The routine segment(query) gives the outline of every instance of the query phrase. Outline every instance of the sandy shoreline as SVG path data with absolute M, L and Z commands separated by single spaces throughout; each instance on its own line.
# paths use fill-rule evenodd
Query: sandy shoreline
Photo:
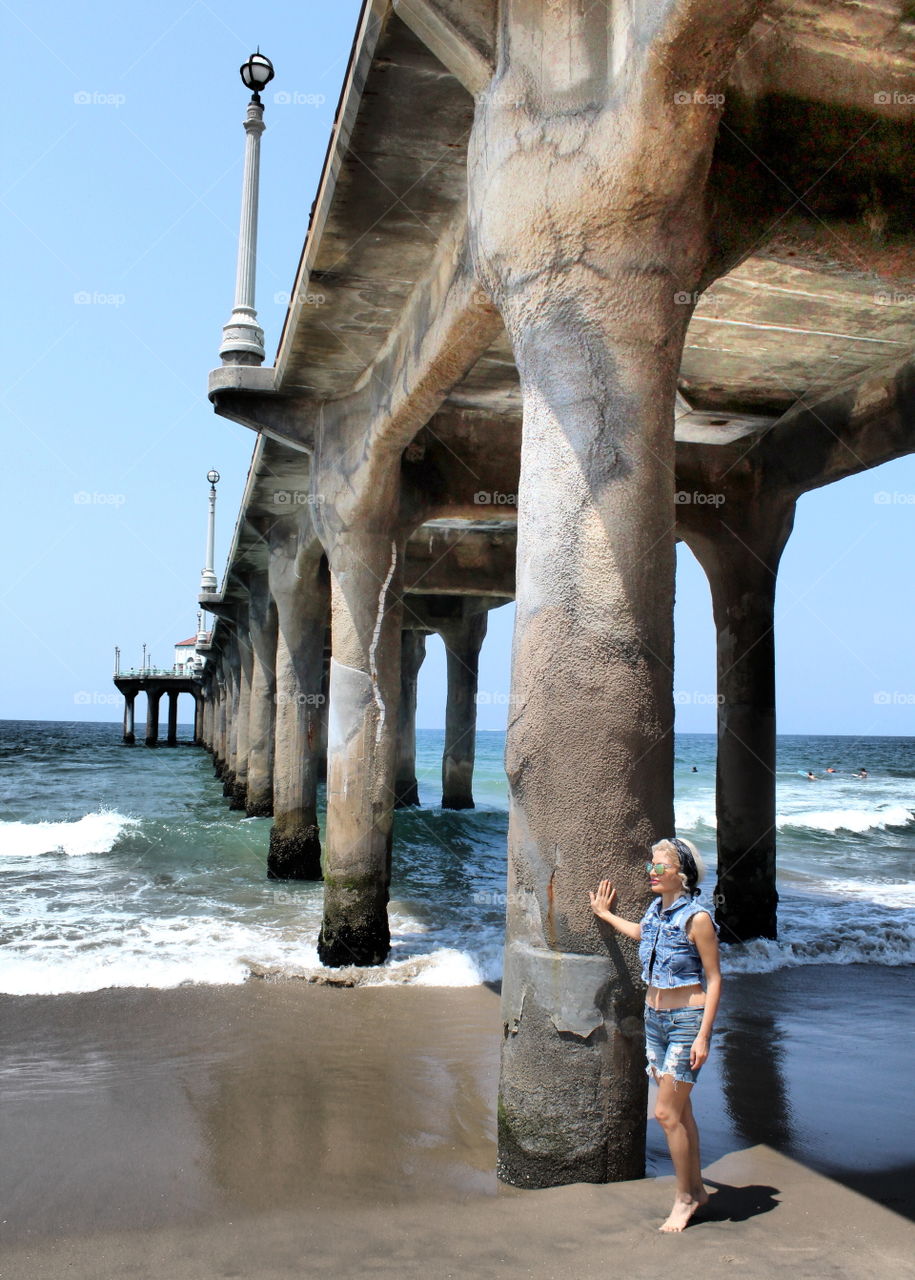
M 67 996 L 1 997 L 3 1094 L 0 1213 L 7 1262 L 0 1274 L 27 1277 L 70 1275 L 270 1276 L 292 1274 L 553 1276 L 604 1276 L 614 1254 L 631 1275 L 656 1274 L 670 1247 L 654 1230 L 672 1192 L 663 1180 L 524 1193 L 498 1184 L 493 1172 L 500 1019 L 498 996 L 487 988 L 373 987 L 347 990 L 254 981 L 236 987 L 130 988 Z M 694 1095 L 710 1184 L 721 1183 L 714 1212 L 679 1242 L 712 1276 L 761 1251 L 759 1274 L 825 1274 L 856 1276 L 880 1266 L 882 1277 L 899 1276 L 912 1249 L 912 1155 L 904 1116 L 911 1114 L 903 1028 L 908 1025 L 912 970 L 855 966 L 795 969 L 731 979 L 712 1058 Z M 649 1124 L 649 1174 L 670 1171 L 659 1128 Z

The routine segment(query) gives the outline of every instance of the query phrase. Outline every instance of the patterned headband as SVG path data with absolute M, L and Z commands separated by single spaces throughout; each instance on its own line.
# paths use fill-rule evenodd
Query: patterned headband
M 687 844 L 679 838 L 673 837 L 669 840 L 674 847 L 680 860 L 681 866 L 692 892 L 698 892 L 697 886 L 699 877 L 698 870 L 694 857 Z

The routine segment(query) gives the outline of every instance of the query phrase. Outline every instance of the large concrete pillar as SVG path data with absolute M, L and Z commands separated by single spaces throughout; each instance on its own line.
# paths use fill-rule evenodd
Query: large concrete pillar
M 328 550 L 331 570 L 332 642 L 328 744 L 327 825 L 324 864 L 324 916 L 318 944 L 319 956 L 325 965 L 382 964 L 391 946 L 387 910 L 389 888 L 398 719 L 405 531 L 382 518 L 396 504 L 382 495 L 375 520 L 365 517 L 361 528 L 338 532 Z
M 761 475 L 742 475 L 743 468 L 722 480 L 695 478 L 690 488 L 709 500 L 680 509 L 681 534 L 703 567 L 710 584 L 717 635 L 718 701 L 716 795 L 718 862 L 716 912 L 723 942 L 776 937 L 776 705 L 774 609 L 778 563 L 794 523 L 795 497 L 766 486 Z
M 166 741 L 168 746 L 175 746 L 177 742 L 177 727 L 178 691 L 170 689 L 167 692 L 168 704 L 167 727 L 167 737 Z
M 506 763 L 510 800 L 507 932 L 502 1002 L 504 1034 L 499 1097 L 499 1176 L 525 1187 L 635 1178 L 644 1172 L 646 1082 L 636 945 L 597 925 L 586 893 L 605 875 L 616 883 L 622 913 L 637 918 L 649 898 L 642 864 L 650 842 L 673 831 L 674 410 L 677 375 L 690 308 L 674 298 L 698 289 L 709 256 L 704 187 L 717 127 L 717 114 L 707 101 L 679 105 L 674 90 L 698 75 L 706 93 L 718 88 L 755 7 L 742 1 L 626 7 L 585 6 L 574 0 L 502 0 L 497 71 L 489 92 L 479 94 L 468 162 L 471 241 L 479 277 L 502 313 L 521 379 L 523 427 L 518 505 L 517 596 Z
M 277 610 L 268 588 L 266 569 L 253 577 L 249 585 L 248 627 L 252 653 L 252 673 L 248 717 L 248 755 L 246 809 L 247 816 L 270 816 L 273 811 L 273 793 L 277 626 Z
M 294 521 L 277 521 L 271 531 L 268 568 L 270 588 L 277 610 L 275 762 L 274 775 L 274 815 L 268 859 L 268 877 L 317 880 L 321 878 L 321 849 L 317 810 L 317 790 L 321 722 L 324 698 L 322 687 L 324 642 L 329 608 L 329 581 L 321 547 L 313 533 L 301 532 Z
M 131 745 L 135 743 L 135 704 L 136 692 L 126 692 L 124 696 L 123 743 Z
M 395 775 L 395 809 L 420 805 L 416 772 L 416 710 L 418 674 L 425 656 L 426 633 L 420 630 L 406 629 L 402 633 L 401 646 L 401 689 L 400 693 L 397 764 Z
M 159 688 L 147 687 L 147 714 L 145 742 L 147 746 L 156 746 L 158 741 L 159 704 L 162 692 Z
M 488 615 L 485 609 L 475 612 L 466 612 L 460 619 L 443 625 L 439 630 L 446 647 L 447 663 L 447 693 L 445 739 L 442 766 L 442 808 L 465 809 L 474 807 L 472 786 L 475 746 L 479 654 L 487 628 Z

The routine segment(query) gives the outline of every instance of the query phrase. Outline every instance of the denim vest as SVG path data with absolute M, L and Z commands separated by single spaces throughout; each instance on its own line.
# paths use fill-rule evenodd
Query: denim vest
M 643 967 L 641 977 L 644 982 L 649 983 L 649 966 L 653 948 L 655 953 L 651 984 L 659 988 L 673 988 L 698 983 L 705 989 L 705 976 L 698 950 L 685 931 L 686 923 L 696 914 L 705 910 L 714 921 L 710 909 L 699 900 L 681 896 L 667 910 L 662 910 L 660 895 L 649 907 L 640 923 L 642 931 L 639 949 L 639 955 Z

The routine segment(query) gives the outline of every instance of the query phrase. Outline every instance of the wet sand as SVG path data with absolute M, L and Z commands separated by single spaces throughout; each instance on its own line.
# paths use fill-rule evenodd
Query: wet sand
M 499 1185 L 493 1173 L 500 1023 L 498 995 L 487 988 L 321 988 L 294 982 L 167 990 L 125 989 L 59 997 L 1 997 L 0 1225 L 5 1277 L 191 1277 L 232 1276 L 564 1277 L 655 1276 L 677 1259 L 694 1275 L 909 1276 L 914 1249 L 911 1079 L 906 1067 L 913 970 L 852 966 L 797 969 L 730 979 L 711 1058 L 693 1095 L 712 1200 L 708 1212 L 679 1238 L 656 1233 L 673 1195 L 663 1137 L 654 1120 L 649 1123 L 649 1178 L 635 1183 L 522 1191 Z

